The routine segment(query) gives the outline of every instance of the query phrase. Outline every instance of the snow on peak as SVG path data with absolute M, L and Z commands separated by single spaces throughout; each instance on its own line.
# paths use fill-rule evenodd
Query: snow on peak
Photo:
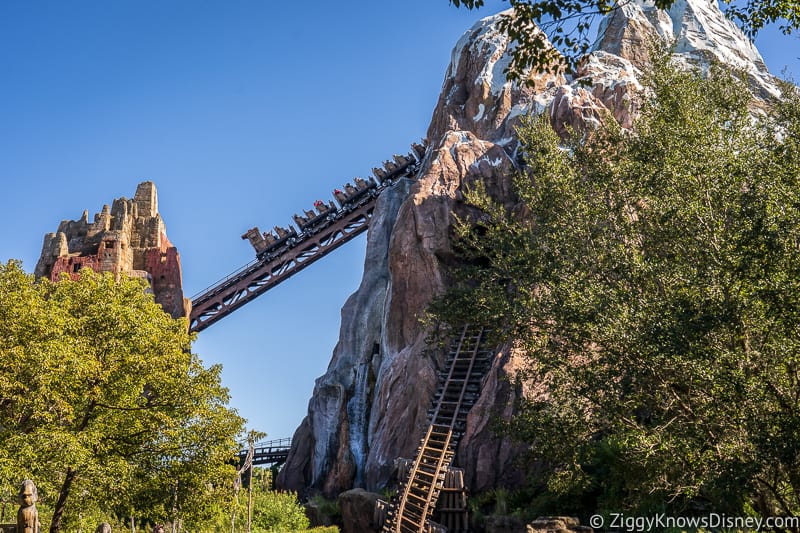
M 676 47 L 675 52 L 681 54 L 691 54 L 704 51 L 709 52 L 722 62 L 738 68 L 750 69 L 754 66 L 757 70 L 765 71 L 766 67 L 760 54 L 753 44 L 734 23 L 723 14 L 716 1 L 706 0 L 677 0 L 667 12 L 672 22 L 673 30 L 672 32 Z
M 601 22 L 594 48 L 622 56 L 635 62 L 640 61 L 648 56 L 646 49 L 648 37 L 659 37 L 674 47 L 673 53 L 677 60 L 707 69 L 713 60 L 746 71 L 752 78 L 753 83 L 767 93 L 776 96 L 780 93 L 760 54 L 753 44 L 733 22 L 725 16 L 716 0 L 676 0 L 669 10 L 661 10 L 655 7 L 653 0 L 628 0 Z
M 487 86 L 493 95 L 498 96 L 509 82 L 506 77 L 505 70 L 509 65 L 511 58 L 510 53 L 513 47 L 508 36 L 498 29 L 498 22 L 502 17 L 511 13 L 510 9 L 494 15 L 486 17 L 480 20 L 469 30 L 463 34 L 452 51 L 450 65 L 447 72 L 447 78 L 454 78 L 459 71 L 467 70 L 460 66 L 461 61 L 466 58 L 473 61 L 480 61 L 481 65 L 474 84 Z

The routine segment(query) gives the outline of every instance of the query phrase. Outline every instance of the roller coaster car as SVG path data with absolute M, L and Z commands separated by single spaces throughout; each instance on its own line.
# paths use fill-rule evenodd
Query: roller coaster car
M 346 194 L 340 190 L 336 188 L 333 192 L 333 195 L 340 205 L 340 206 L 344 206 L 344 204 L 348 202 L 347 201 L 348 198 Z
M 335 207 L 331 202 L 330 206 L 326 204 L 322 201 L 318 200 L 314 202 L 314 206 L 317 210 L 318 214 L 324 214 L 328 212 L 331 208 L 335 209 Z
M 359 177 L 355 177 L 354 180 L 356 188 L 360 191 L 363 190 L 370 188 L 375 186 L 374 182 L 371 183 Z
M 298 215 L 294 215 L 294 218 L 301 230 L 304 231 L 317 225 L 322 221 L 327 219 L 331 212 L 336 212 L 336 207 L 332 200 L 327 205 L 319 199 L 314 205 L 318 212 L 304 210 L 306 217 L 301 217 Z
M 338 190 L 334 191 L 334 196 L 342 207 L 351 206 L 371 191 L 377 189 L 378 184 L 374 179 L 370 178 L 366 180 L 356 177 L 354 181 L 356 185 L 355 187 L 349 183 L 346 184 L 344 192 Z
M 311 211 L 307 210 L 303 210 L 304 216 L 296 214 L 293 215 L 293 218 L 296 224 L 302 229 L 309 221 L 318 215 L 313 210 Z
M 388 174 L 384 169 L 375 167 L 372 170 L 373 175 L 382 183 L 388 176 Z
M 409 165 L 413 160 L 414 162 L 413 156 L 408 155 L 408 156 L 399 155 L 394 153 L 393 158 L 399 169 L 403 169 Z
M 384 181 L 387 179 L 393 178 L 399 175 L 404 171 L 412 164 L 416 162 L 413 154 L 410 153 L 406 156 L 395 154 L 393 157 L 393 162 L 388 160 L 383 162 L 384 169 L 379 172 L 384 175 L 378 178 Z M 377 173 L 378 169 L 373 169 L 373 172 Z
M 296 231 L 291 225 L 287 228 L 283 228 L 279 226 L 274 226 L 274 230 L 278 237 L 278 241 L 282 241 L 292 236 L 296 236 Z
M 265 246 L 263 250 L 256 249 L 258 258 L 264 260 L 270 258 L 269 254 L 279 248 L 284 244 L 297 236 L 297 232 L 294 227 L 290 226 L 286 229 L 275 225 L 274 230 L 277 234 L 277 238 L 272 232 L 264 232 L 263 235 Z
M 244 240 L 248 240 L 258 254 L 263 253 L 269 246 L 270 242 L 266 238 L 268 234 L 266 233 L 262 235 L 258 227 L 253 227 L 240 237 Z
M 383 162 L 383 166 L 386 171 L 390 174 L 390 176 L 396 172 L 394 171 L 398 170 L 398 168 L 396 164 L 392 161 L 387 160 Z
M 426 145 L 414 142 L 416 143 L 412 143 L 412 149 L 418 161 L 423 159 L 425 155 L 426 149 Z

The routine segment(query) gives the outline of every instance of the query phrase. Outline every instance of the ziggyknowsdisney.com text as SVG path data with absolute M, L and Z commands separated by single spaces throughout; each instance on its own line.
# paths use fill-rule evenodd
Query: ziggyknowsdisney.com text
M 726 528 L 756 531 L 775 529 L 787 529 L 800 527 L 800 516 L 754 517 L 730 516 L 724 514 L 712 513 L 704 516 L 684 517 L 659 514 L 648 516 L 634 516 L 621 513 L 611 513 L 605 516 L 596 514 L 589 519 L 589 525 L 596 529 L 604 529 L 610 531 L 641 532 L 657 531 L 669 528 L 680 528 L 689 530 Z

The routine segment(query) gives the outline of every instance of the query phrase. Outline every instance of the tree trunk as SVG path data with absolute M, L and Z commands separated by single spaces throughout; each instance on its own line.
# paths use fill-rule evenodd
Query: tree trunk
M 50 528 L 50 533 L 59 533 L 61 526 L 61 522 L 70 490 L 76 474 L 72 468 L 68 468 L 66 474 L 65 479 L 54 507 L 53 517 Z
M 254 452 L 254 440 L 252 436 L 249 439 L 249 449 L 248 454 L 251 458 L 249 466 L 248 494 L 248 505 L 247 509 L 248 513 L 247 522 L 247 533 L 251 533 L 252 513 L 252 496 L 253 474 L 253 464 L 252 459 Z
M 61 527 L 61 522 L 67 499 L 73 482 L 75 477 L 76 473 L 71 467 L 68 466 L 63 486 L 59 493 L 58 499 L 55 505 L 50 529 L 50 533 L 58 533 Z M 96 407 L 96 403 L 93 399 L 89 404 L 81 422 L 77 428 L 76 434 L 79 434 L 87 428 L 90 419 L 94 408 Z

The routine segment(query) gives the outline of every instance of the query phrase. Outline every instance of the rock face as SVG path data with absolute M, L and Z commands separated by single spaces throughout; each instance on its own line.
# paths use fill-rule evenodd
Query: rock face
M 757 52 L 710 0 L 678 0 L 670 12 L 656 10 L 651 3 L 634 0 L 612 14 L 603 25 L 595 47 L 572 80 L 550 74 L 533 75 L 525 87 L 508 81 L 503 72 L 509 61 L 509 39 L 496 29 L 500 14 L 480 20 L 457 42 L 427 134 L 429 145 L 416 182 L 382 196 L 369 235 L 363 282 L 342 310 L 341 336 L 326 374 L 317 380 L 307 417 L 296 432 L 293 449 L 277 483 L 297 491 L 320 491 L 330 496 L 355 486 L 375 491 L 391 483 L 394 458 L 413 456 L 427 421 L 426 413 L 434 392 L 441 355 L 425 346 L 427 333 L 418 321 L 429 301 L 448 286 L 444 267 L 453 257 L 450 238 L 455 213 L 468 214 L 462 202 L 463 187 L 481 180 L 490 194 L 510 207 L 515 203 L 509 178 L 515 168 L 516 126 L 526 113 L 547 113 L 557 131 L 564 133 L 568 127 L 580 129 L 608 115 L 629 129 L 637 113 L 640 69 L 648 58 L 648 40 L 654 37 L 676 39 L 676 60 L 707 66 L 712 57 L 747 71 L 757 96 L 776 95 L 775 85 Z M 523 392 L 509 379 L 521 363 L 509 349 L 500 349 L 485 380 L 481 396 L 469 415 L 466 435 L 461 440 L 455 463 L 465 470 L 467 486 L 473 491 L 520 483 L 524 474 L 513 462 L 520 449 L 492 434 L 489 422 L 493 415 L 511 416 L 513 401 Z
M 378 533 L 379 528 L 374 527 L 373 520 L 377 501 L 381 496 L 378 494 L 367 492 L 359 488 L 357 488 L 341 493 L 337 499 L 342 515 L 342 533 Z
M 173 317 L 188 316 L 191 303 L 183 297 L 181 275 L 180 257 L 177 250 L 167 238 L 165 225 L 158 211 L 157 191 L 153 183 L 148 181 L 139 184 L 133 199 L 119 198 L 114 200 L 111 208 L 107 205 L 89 222 L 88 211 L 84 211 L 81 219 L 74 221 L 66 220 L 61 222 L 56 232 L 45 234 L 41 255 L 35 270 L 35 277 L 46 277 L 56 282 L 64 272 L 74 279 L 84 266 L 98 272 L 108 272 L 146 278 L 149 282 L 156 300 Z

